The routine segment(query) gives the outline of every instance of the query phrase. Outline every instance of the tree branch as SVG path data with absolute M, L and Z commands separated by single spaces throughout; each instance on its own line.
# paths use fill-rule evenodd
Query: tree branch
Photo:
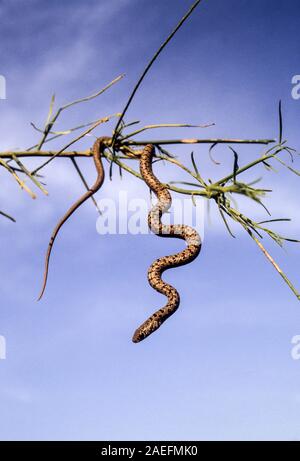
M 277 141 L 273 139 L 250 139 L 246 140 L 240 139 L 192 139 L 156 140 L 143 140 L 139 141 L 135 140 L 131 140 L 120 143 L 120 147 L 125 146 L 143 146 L 148 144 L 161 145 L 188 144 L 213 144 L 217 143 L 222 144 L 244 144 L 267 145 Z M 57 157 L 59 152 L 59 157 L 66 157 L 70 158 L 83 157 L 88 157 L 92 156 L 91 148 L 84 151 L 55 151 L 50 150 L 46 151 L 36 150 L 29 151 L 25 150 L 15 151 L 8 151 L 0 152 L 0 158 L 5 159 L 13 159 L 13 156 L 18 157 Z

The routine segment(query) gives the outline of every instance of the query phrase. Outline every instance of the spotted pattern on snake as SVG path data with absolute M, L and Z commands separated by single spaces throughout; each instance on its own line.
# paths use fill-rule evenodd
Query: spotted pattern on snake
M 61 219 L 56 226 L 51 236 L 46 254 L 45 261 L 45 265 L 42 289 L 38 298 L 39 301 L 44 293 L 46 287 L 48 275 L 49 266 L 49 262 L 53 245 L 58 233 L 63 225 L 69 218 L 84 202 L 95 194 L 101 187 L 103 183 L 104 179 L 104 169 L 102 163 L 102 153 L 105 147 L 111 143 L 111 138 L 104 136 L 97 139 L 94 144 L 92 149 L 94 161 L 97 173 L 97 177 L 95 183 L 88 189 L 86 193 L 81 196 L 69 209 L 66 213 Z
M 187 247 L 179 253 L 159 258 L 150 267 L 148 271 L 148 280 L 151 287 L 168 298 L 166 305 L 162 308 L 158 310 L 145 321 L 135 332 L 132 339 L 134 343 L 140 342 L 157 330 L 162 324 L 166 320 L 178 309 L 180 302 L 180 298 L 179 294 L 175 288 L 162 280 L 161 276 L 164 271 L 170 268 L 186 265 L 194 260 L 199 254 L 201 247 L 201 240 L 199 235 L 196 230 L 189 226 L 185 225 L 166 225 L 161 222 L 162 214 L 168 211 L 172 203 L 172 199 L 166 185 L 163 184 L 157 179 L 152 170 L 152 162 L 155 151 L 154 146 L 149 143 L 144 149 L 141 155 L 140 162 L 140 173 L 150 190 L 154 192 L 158 199 L 158 201 L 148 214 L 148 224 L 150 229 L 159 236 L 179 238 L 186 241 Z

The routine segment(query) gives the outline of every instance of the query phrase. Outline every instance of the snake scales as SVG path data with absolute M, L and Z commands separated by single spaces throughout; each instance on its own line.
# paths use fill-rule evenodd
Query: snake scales
M 141 175 L 145 182 L 158 198 L 158 201 L 148 214 L 148 224 L 150 229 L 159 236 L 180 238 L 186 240 L 187 246 L 183 251 L 176 254 L 163 257 L 156 260 L 150 267 L 148 271 L 148 279 L 151 286 L 157 291 L 165 295 L 168 299 L 167 304 L 152 315 L 136 330 L 133 336 L 132 341 L 136 343 L 141 341 L 158 329 L 166 319 L 172 315 L 179 307 L 180 299 L 179 294 L 175 288 L 163 281 L 161 277 L 163 272 L 169 268 L 181 266 L 187 264 L 195 259 L 199 253 L 201 248 L 201 240 L 199 235 L 192 227 L 185 225 L 166 225 L 162 224 L 161 219 L 162 215 L 171 207 L 172 201 L 171 196 L 166 186 L 159 181 L 154 175 L 152 169 L 152 162 L 155 150 L 153 145 L 147 145 L 143 150 L 140 159 L 140 169 Z M 86 200 L 94 195 L 102 186 L 104 179 L 104 169 L 102 163 L 102 153 L 105 147 L 111 143 L 111 138 L 107 137 L 101 137 L 96 140 L 93 147 L 93 156 L 95 165 L 97 172 L 97 177 L 95 182 L 69 209 L 57 224 L 52 233 L 46 253 L 44 274 L 42 288 L 38 300 L 43 296 L 47 282 L 49 266 L 49 262 L 53 245 L 59 231 L 63 225 L 68 219 Z
M 179 307 L 180 297 L 176 289 L 162 280 L 161 276 L 164 271 L 170 268 L 175 267 L 182 266 L 191 262 L 198 256 L 201 248 L 201 240 L 199 234 L 192 227 L 185 225 L 166 225 L 162 224 L 161 219 L 162 215 L 171 207 L 172 201 L 171 196 L 166 186 L 161 183 L 152 172 L 152 163 L 154 152 L 154 146 L 149 144 L 143 150 L 140 161 L 140 172 L 145 182 L 158 198 L 158 201 L 148 214 L 148 224 L 150 229 L 156 234 L 162 237 L 177 237 L 186 241 L 187 247 L 179 253 L 159 258 L 150 267 L 148 271 L 148 280 L 152 288 L 164 295 L 168 298 L 167 304 L 152 315 L 135 331 L 132 340 L 136 343 L 141 341 L 158 329 L 167 318 L 171 316 Z

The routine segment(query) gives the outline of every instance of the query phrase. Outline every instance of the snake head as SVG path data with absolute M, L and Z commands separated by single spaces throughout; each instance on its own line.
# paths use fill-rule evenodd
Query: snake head
M 164 319 L 160 317 L 159 313 L 155 313 L 140 326 L 135 332 L 132 338 L 132 342 L 136 343 L 140 342 L 146 338 L 150 335 L 160 327 L 164 320 Z

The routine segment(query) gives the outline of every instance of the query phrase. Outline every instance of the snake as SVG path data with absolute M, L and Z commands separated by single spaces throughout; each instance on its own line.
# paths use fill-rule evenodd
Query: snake
M 166 225 L 162 224 L 161 219 L 162 215 L 168 211 L 172 203 L 172 199 L 170 194 L 166 185 L 162 184 L 154 174 L 152 168 L 153 157 L 155 153 L 155 147 L 151 144 L 147 144 L 140 155 L 140 169 L 141 177 L 158 198 L 158 202 L 150 211 L 148 215 L 148 225 L 151 231 L 160 236 L 165 237 L 173 237 L 184 239 L 188 246 L 182 251 L 176 254 L 165 256 L 156 260 L 150 267 L 148 271 L 148 280 L 152 288 L 164 295 L 168 298 L 167 304 L 152 315 L 135 331 L 132 340 L 134 343 L 138 343 L 147 337 L 159 328 L 162 324 L 168 318 L 178 309 L 180 302 L 180 297 L 178 291 L 169 284 L 163 281 L 161 277 L 163 272 L 170 268 L 186 265 L 194 260 L 199 254 L 201 247 L 201 240 L 199 235 L 196 230 L 189 226 L 185 225 Z M 38 298 L 39 301 L 44 294 L 47 283 L 49 268 L 49 263 L 53 245 L 60 230 L 64 224 L 80 206 L 100 189 L 104 181 L 105 175 L 102 160 L 102 155 L 103 151 L 111 142 L 111 137 L 104 136 L 97 139 L 94 144 L 92 150 L 95 167 L 96 167 L 97 175 L 95 182 L 68 210 L 60 220 L 55 227 L 50 238 L 45 257 L 45 264 L 42 288 Z
M 172 237 L 185 240 L 187 245 L 185 249 L 178 253 L 162 257 L 154 261 L 148 270 L 148 280 L 151 287 L 168 298 L 166 305 L 158 310 L 137 328 L 132 338 L 133 343 L 138 343 L 146 338 L 154 332 L 178 309 L 180 302 L 180 296 L 177 290 L 162 279 L 162 273 L 168 269 L 185 265 L 193 261 L 198 255 L 201 249 L 201 238 L 197 231 L 193 228 L 185 224 L 177 225 L 178 224 L 166 225 L 161 222 L 162 215 L 168 211 L 172 204 L 172 198 L 167 185 L 161 183 L 158 178 L 154 175 L 152 168 L 152 164 L 155 151 L 154 145 L 148 143 L 143 150 L 140 157 L 140 173 L 143 179 L 150 189 L 156 196 L 158 200 L 156 204 L 152 207 L 148 215 L 148 226 L 150 230 L 159 236 L 164 237 Z
M 40 300 L 44 293 L 47 283 L 49 268 L 49 263 L 52 250 L 54 242 L 61 228 L 64 224 L 69 218 L 84 202 L 95 194 L 101 187 L 104 181 L 105 176 L 102 161 L 102 155 L 104 148 L 111 143 L 111 138 L 106 136 L 102 136 L 97 139 L 94 144 L 92 150 L 95 167 L 96 167 L 97 175 L 96 179 L 94 183 L 68 210 L 58 223 L 54 229 L 50 238 L 46 254 L 45 261 L 45 266 L 42 287 L 41 291 L 39 295 L 38 300 Z

